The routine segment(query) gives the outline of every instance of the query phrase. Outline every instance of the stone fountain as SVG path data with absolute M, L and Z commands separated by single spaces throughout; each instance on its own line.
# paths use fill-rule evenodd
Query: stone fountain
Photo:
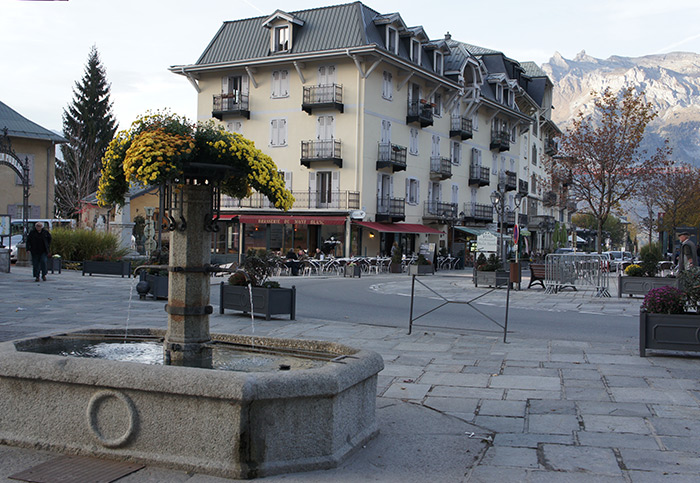
M 177 469 L 233 478 L 251 478 L 281 473 L 335 467 L 355 449 L 376 434 L 375 405 L 377 373 L 384 367 L 379 354 L 329 342 L 209 334 L 209 233 L 202 228 L 211 222 L 211 188 L 196 178 L 184 186 L 172 218 L 176 225 L 172 233 L 169 266 L 168 330 L 131 329 L 126 336 L 130 339 L 155 339 L 163 342 L 165 365 L 159 366 L 55 355 L 56 351 L 81 339 L 108 340 L 125 338 L 124 330 L 91 330 L 80 333 L 0 343 L 0 443 L 160 465 Z M 312 369 L 260 372 L 212 371 L 212 349 L 221 344 L 236 347 L 252 347 L 324 359 L 325 363 Z

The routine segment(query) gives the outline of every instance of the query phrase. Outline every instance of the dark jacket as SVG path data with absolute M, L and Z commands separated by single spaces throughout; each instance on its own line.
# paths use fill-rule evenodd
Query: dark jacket
M 27 250 L 31 252 L 34 255 L 38 255 L 44 253 L 49 254 L 50 251 L 51 235 L 48 230 L 44 228 L 40 233 L 35 229 L 31 230 L 27 238 Z

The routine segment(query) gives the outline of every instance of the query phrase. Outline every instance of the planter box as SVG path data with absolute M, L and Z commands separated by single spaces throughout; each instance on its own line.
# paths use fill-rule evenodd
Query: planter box
M 131 275 L 131 261 L 117 261 L 113 262 L 109 261 L 83 261 L 83 266 L 82 275 L 84 276 L 86 273 L 90 275 L 95 274 L 118 275 L 130 277 Z
M 477 288 L 480 284 L 483 286 L 498 287 L 507 285 L 509 282 L 509 272 L 503 271 L 494 271 L 496 272 L 475 270 L 474 273 L 474 283 Z
M 417 275 L 434 274 L 434 268 L 432 264 L 428 265 L 419 265 L 416 264 L 408 266 L 408 272 L 409 276 L 413 275 Z
M 148 291 L 144 293 L 139 292 L 140 298 L 145 298 L 149 294 L 156 299 L 168 299 L 169 277 L 165 275 L 148 274 L 141 270 L 140 277 L 140 281 L 148 282 Z
M 361 276 L 361 269 L 360 265 L 355 264 L 357 265 L 347 266 L 347 264 L 344 268 L 344 277 L 356 277 L 360 278 Z
M 640 357 L 646 357 L 646 351 L 650 349 L 655 350 L 688 351 L 700 352 L 700 314 L 655 314 L 640 312 L 640 331 L 639 335 L 640 349 Z
M 670 286 L 676 288 L 680 288 L 678 278 L 668 277 L 644 277 L 618 276 L 618 298 L 621 298 L 623 294 L 644 296 L 652 289 L 659 288 L 665 286 Z
M 295 320 L 296 289 L 293 285 L 292 289 L 286 288 L 270 288 L 252 287 L 253 311 L 254 314 L 265 315 L 266 320 L 270 320 L 271 315 L 290 314 L 290 320 Z M 250 294 L 247 286 L 235 286 L 221 281 L 220 290 L 220 314 L 224 314 L 224 309 L 238 310 L 247 313 L 251 312 L 250 303 Z
M 389 268 L 390 273 L 402 273 L 402 266 L 399 262 L 399 264 L 390 263 Z

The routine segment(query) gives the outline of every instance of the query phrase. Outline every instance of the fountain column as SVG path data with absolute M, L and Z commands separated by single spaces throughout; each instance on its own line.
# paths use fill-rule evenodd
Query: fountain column
M 171 232 L 169 256 L 169 280 L 168 303 L 165 308 L 168 313 L 168 326 L 164 347 L 166 364 L 202 367 L 211 367 L 211 350 L 207 345 L 210 341 L 209 318 L 212 308 L 209 304 L 210 298 L 210 275 L 203 269 L 210 261 L 210 233 L 203 228 L 211 220 L 211 192 L 209 186 L 191 181 L 183 186 L 181 201 L 173 211 L 175 230 Z

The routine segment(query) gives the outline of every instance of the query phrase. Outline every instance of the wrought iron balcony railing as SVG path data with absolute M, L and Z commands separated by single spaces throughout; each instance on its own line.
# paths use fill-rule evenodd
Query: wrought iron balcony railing
M 452 116 L 451 118 L 450 137 L 459 137 L 463 140 L 472 138 L 473 134 L 472 124 L 472 120 L 459 116 Z
M 320 209 L 337 210 L 354 210 L 360 208 L 360 195 L 357 191 L 291 191 L 295 199 L 291 210 L 316 210 Z M 222 194 L 221 205 L 221 210 L 232 209 L 274 209 L 274 205 L 269 200 L 266 196 L 256 192 L 252 196 L 245 198 L 233 198 Z
M 342 113 L 344 112 L 343 95 L 343 90 L 342 85 L 334 84 L 327 85 L 307 86 L 303 88 L 303 93 L 302 110 L 310 114 L 316 109 L 321 109 L 325 108 L 336 109 Z
M 510 149 L 510 134 L 506 131 L 502 131 L 494 130 L 492 131 L 490 147 L 491 150 L 506 151 Z
M 407 149 L 406 147 L 388 143 L 379 143 L 378 148 L 378 158 L 376 167 L 377 169 L 386 168 L 391 168 L 393 172 L 407 169 L 406 168 L 406 159 Z
M 395 198 L 384 196 L 378 196 L 377 201 L 377 205 L 376 222 L 392 222 L 405 220 L 405 198 Z
M 518 187 L 518 181 L 516 173 L 511 171 L 504 171 L 499 174 L 499 184 L 504 183 L 505 189 L 507 191 L 515 191 Z
M 331 161 L 342 169 L 341 140 L 331 139 L 329 140 L 313 140 L 301 142 L 301 164 L 308 168 L 312 162 L 323 161 Z
M 545 153 L 546 154 L 550 156 L 552 156 L 556 154 L 558 150 L 558 146 L 556 141 L 553 139 L 545 139 L 544 147 Z
M 479 165 L 471 164 L 469 171 L 469 184 L 471 185 L 486 186 L 490 184 L 490 168 Z
M 529 215 L 520 213 L 519 215 L 518 213 L 518 225 L 521 227 L 527 227 L 528 223 L 528 216 Z
M 493 206 L 489 204 L 481 204 L 473 202 L 469 202 L 464 204 L 465 221 L 482 222 L 489 223 L 493 221 Z
M 407 124 L 414 123 L 419 123 L 421 127 L 425 127 L 433 125 L 433 110 L 432 105 L 421 100 L 422 101 L 408 101 L 407 116 L 406 120 Z
M 431 178 L 444 180 L 452 177 L 452 164 L 450 159 L 445 157 L 437 156 L 432 156 L 430 160 L 430 174 Z
M 456 203 L 437 201 L 426 201 L 424 204 L 424 212 L 423 216 L 424 218 L 448 221 L 452 221 L 457 219 L 457 209 L 458 207 Z
M 523 196 L 527 196 L 529 192 L 529 185 L 528 181 L 520 179 L 518 181 L 518 193 L 522 194 Z
M 241 116 L 250 119 L 249 103 L 249 99 L 248 95 L 241 92 L 233 92 L 235 93 L 230 93 L 214 95 L 213 98 L 212 117 L 222 120 L 224 116 Z

